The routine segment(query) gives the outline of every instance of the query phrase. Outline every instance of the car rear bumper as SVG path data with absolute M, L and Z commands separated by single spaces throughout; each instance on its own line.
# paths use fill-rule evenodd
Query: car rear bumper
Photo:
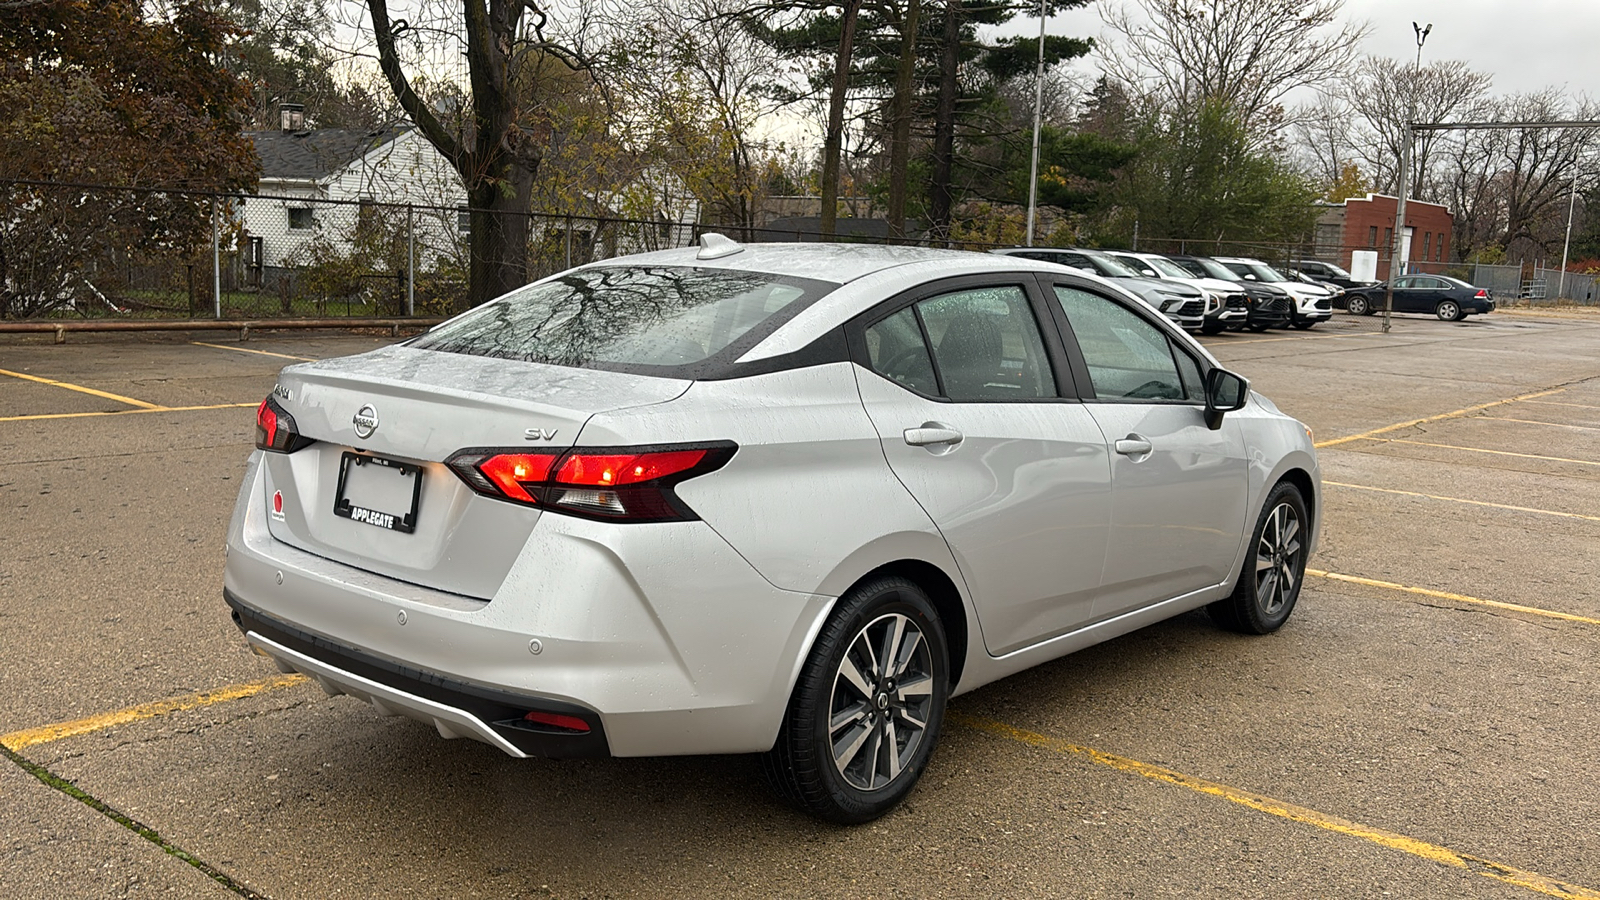
M 557 515 L 544 515 L 495 597 L 482 601 L 410 584 L 314 555 L 269 535 L 257 461 L 252 460 L 230 530 L 224 594 L 252 645 L 284 666 L 383 709 L 428 721 L 446 731 L 531 755 L 661 755 L 760 752 L 772 746 L 800 664 L 833 599 L 775 589 L 703 522 L 620 525 Z M 588 741 L 497 726 L 519 710 L 577 716 L 591 727 Z

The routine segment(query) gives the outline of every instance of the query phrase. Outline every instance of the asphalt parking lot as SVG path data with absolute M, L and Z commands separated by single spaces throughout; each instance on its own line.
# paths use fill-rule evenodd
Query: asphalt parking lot
M 1503 312 L 1458 323 L 1400 316 L 1387 336 L 1341 313 L 1318 330 L 1207 337 L 1212 353 L 1316 432 L 1326 484 L 1323 541 L 1295 616 L 1278 635 L 1244 639 L 1188 614 L 959 697 L 929 771 L 908 803 L 874 824 L 849 830 L 815 823 L 770 798 L 747 757 L 520 762 L 285 677 L 246 649 L 220 597 L 224 529 L 252 441 L 253 409 L 289 361 L 358 352 L 393 338 L 339 335 L 71 337 L 68 343 L 0 335 L 0 739 L 0 896 L 9 897 L 929 897 L 1600 897 L 1600 413 L 1600 318 Z

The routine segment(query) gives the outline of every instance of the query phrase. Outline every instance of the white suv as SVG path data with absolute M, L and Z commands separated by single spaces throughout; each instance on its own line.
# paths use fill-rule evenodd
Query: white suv
M 1291 312 L 1291 326 L 1300 329 L 1308 329 L 1332 317 L 1332 303 L 1335 293 L 1331 288 L 1290 277 L 1259 260 L 1246 258 L 1214 257 L 1216 261 L 1237 274 L 1246 281 L 1271 285 L 1288 293 L 1294 302 Z
M 1271 633 L 1289 618 L 1318 532 L 1319 469 L 1309 434 L 1169 322 L 1113 283 L 1053 265 L 991 254 L 825 244 L 748 245 L 710 236 L 704 246 L 607 260 L 534 282 L 395 347 L 287 367 L 258 411 L 257 439 L 229 530 L 223 594 L 250 646 L 335 693 L 520 756 L 762 753 L 776 790 L 810 812 L 837 822 L 866 822 L 907 795 L 929 759 L 950 696 L 1199 606 L 1234 631 Z

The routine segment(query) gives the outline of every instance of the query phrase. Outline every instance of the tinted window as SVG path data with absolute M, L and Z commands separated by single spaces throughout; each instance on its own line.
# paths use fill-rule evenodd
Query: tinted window
M 411 346 L 430 350 L 594 368 L 675 367 L 700 363 L 755 331 L 766 331 L 837 286 L 830 283 L 733 270 L 666 266 L 612 266 L 572 271 L 552 280 L 523 287 L 411 341 Z
M 907 388 L 929 396 L 937 396 L 939 392 L 927 346 L 913 309 L 909 307 L 865 329 L 865 335 L 871 368 L 881 375 Z
M 958 401 L 1013 400 L 1056 396 L 1052 372 L 1025 291 L 1016 285 L 958 291 L 925 300 L 917 304 L 947 398 Z
M 1087 365 L 1096 396 L 1101 399 L 1184 400 L 1189 394 L 1168 338 L 1159 328 L 1118 304 L 1104 297 L 1074 288 L 1056 286 L 1055 291 Z M 1188 376 L 1197 382 L 1200 374 L 1196 371 Z
M 1441 289 L 1449 287 L 1447 283 L 1438 278 L 1428 277 L 1419 277 L 1415 279 L 1415 287 L 1429 289 Z

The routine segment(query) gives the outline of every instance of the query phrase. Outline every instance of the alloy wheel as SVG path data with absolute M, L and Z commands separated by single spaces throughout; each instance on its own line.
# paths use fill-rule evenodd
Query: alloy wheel
M 1453 321 L 1458 317 L 1459 309 L 1458 305 L 1453 301 L 1446 301 L 1440 302 L 1435 313 L 1439 319 L 1446 321 Z
M 1270 617 L 1277 614 L 1292 597 L 1299 574 L 1299 563 L 1302 547 L 1300 536 L 1301 526 L 1299 514 L 1291 504 L 1282 501 L 1272 510 L 1262 530 L 1256 553 L 1256 598 L 1262 612 Z
M 829 709 L 828 737 L 835 766 L 847 783 L 861 791 L 876 791 L 892 784 L 914 758 L 924 738 L 933 702 L 934 671 L 929 646 L 918 626 L 904 614 L 890 613 L 872 620 L 855 636 L 841 660 L 832 691 Z

